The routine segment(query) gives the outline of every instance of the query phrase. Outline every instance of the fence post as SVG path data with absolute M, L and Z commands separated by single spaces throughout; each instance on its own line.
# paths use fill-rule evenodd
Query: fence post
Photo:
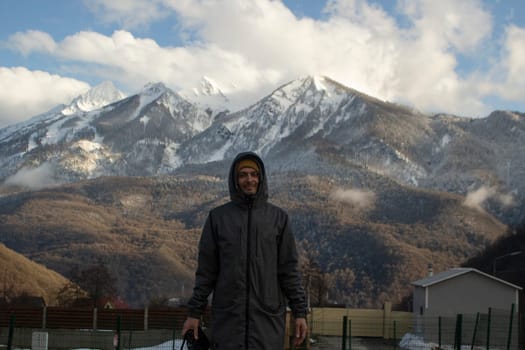
M 172 350 L 176 350 L 175 348 L 176 332 L 176 322 L 174 322 L 173 330 L 172 335 Z
M 481 313 L 477 312 L 473 334 L 471 345 L 471 350 L 473 350 L 474 349 L 475 341 L 477 330 L 478 325 L 480 316 L 480 314 Z
M 352 350 L 352 321 L 350 318 L 348 321 L 348 336 L 349 342 L 348 340 L 349 346 L 349 350 Z
M 132 337 L 133 331 L 131 328 L 129 331 L 128 349 L 131 349 L 132 341 Z
M 308 311 L 307 316 L 307 320 L 309 327 L 309 334 L 313 334 L 314 332 L 314 308 L 310 308 Z
M 97 309 L 96 306 L 93 310 L 93 330 L 97 330 Z
M 343 316 L 343 326 L 342 343 L 342 350 L 346 350 L 347 331 L 348 317 L 349 316 Z
M 45 306 L 43 307 L 42 316 L 42 329 L 45 329 L 47 325 L 47 307 Z
M 442 318 L 440 315 L 438 318 L 438 345 L 440 349 L 442 346 Z
M 462 321 L 463 315 L 461 314 L 457 314 L 456 323 L 455 340 L 454 345 L 454 349 L 457 350 L 461 350 L 462 336 Z
M 486 348 L 487 349 L 489 349 L 490 345 L 490 338 L 491 322 L 491 318 L 492 308 L 489 307 L 488 310 L 487 328 Z
M 16 320 L 16 316 L 15 315 L 11 315 L 9 325 L 8 337 L 7 350 L 12 350 L 13 336 L 14 329 Z
M 394 345 L 394 349 L 397 349 L 397 333 L 396 320 L 394 320 L 393 323 L 393 335 Z
M 117 339 L 116 343 L 117 343 L 115 348 L 117 349 L 115 350 L 120 350 L 121 348 L 121 315 L 117 316 Z
M 513 318 L 515 305 L 516 304 L 512 303 L 511 308 L 509 324 L 509 329 L 508 334 L 507 345 L 506 349 L 509 350 L 510 350 L 511 341 L 512 337 L 512 332 Z
M 383 335 L 383 339 L 390 339 L 391 333 L 389 328 L 391 316 L 392 306 L 391 302 L 385 302 L 384 306 L 383 307 Z
M 147 331 L 148 329 L 148 322 L 149 314 L 148 307 L 145 307 L 144 312 L 144 330 Z

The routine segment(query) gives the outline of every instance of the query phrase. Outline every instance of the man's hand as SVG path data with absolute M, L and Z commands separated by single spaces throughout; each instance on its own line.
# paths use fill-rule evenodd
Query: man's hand
M 184 336 L 188 330 L 192 329 L 193 331 L 194 337 L 196 341 L 198 339 L 198 335 L 199 319 L 190 317 L 188 317 L 184 323 L 182 331 L 183 338 Z
M 299 346 L 304 340 L 307 334 L 308 329 L 307 325 L 306 320 L 305 318 L 298 318 L 296 319 L 295 320 L 295 329 L 294 346 Z

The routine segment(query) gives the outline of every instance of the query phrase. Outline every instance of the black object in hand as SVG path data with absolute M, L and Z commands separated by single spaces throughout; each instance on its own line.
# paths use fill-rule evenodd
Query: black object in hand
M 194 333 L 192 329 L 188 330 L 184 335 L 184 339 L 181 348 L 181 350 L 185 349 L 184 348 L 184 343 L 187 343 L 187 349 L 190 350 L 207 350 L 211 347 L 210 346 L 209 342 L 206 336 L 201 327 L 199 327 L 198 330 L 198 339 L 194 339 Z

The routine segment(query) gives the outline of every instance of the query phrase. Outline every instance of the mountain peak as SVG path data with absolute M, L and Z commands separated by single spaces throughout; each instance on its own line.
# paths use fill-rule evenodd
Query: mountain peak
M 203 76 L 199 82 L 198 86 L 191 89 L 181 91 L 180 95 L 205 109 L 209 108 L 214 111 L 214 114 L 229 110 L 230 101 L 219 86 L 221 85 L 208 76 Z
M 325 85 L 326 81 L 326 78 L 323 76 L 312 76 L 311 78 L 315 88 L 319 91 L 323 91 L 327 89 Z
M 193 91 L 196 96 L 201 95 L 209 96 L 216 95 L 220 95 L 224 97 L 223 93 L 216 82 L 210 78 L 205 76 L 201 79 L 201 80 L 198 88 L 194 88 Z
M 146 84 L 143 88 L 141 92 L 142 95 L 154 96 L 155 95 L 158 97 L 166 92 L 167 92 L 168 88 L 161 82 L 151 83 L 153 82 Z
M 122 92 L 117 89 L 111 81 L 105 81 L 100 84 L 95 86 L 83 94 L 75 98 L 70 105 L 62 110 L 62 114 L 69 115 L 78 112 L 89 112 L 124 98 L 125 96 Z
M 276 89 L 269 97 L 276 103 L 281 106 L 283 111 L 285 110 L 300 99 L 306 98 L 312 102 L 316 101 L 318 102 L 323 98 L 323 94 L 331 92 L 330 86 L 333 85 L 333 81 L 321 75 L 310 75 L 289 82 Z

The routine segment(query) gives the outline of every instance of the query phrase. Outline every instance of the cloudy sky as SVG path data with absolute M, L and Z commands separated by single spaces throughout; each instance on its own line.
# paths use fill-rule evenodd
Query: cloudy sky
M 176 91 L 193 88 L 205 76 L 215 81 L 240 109 L 269 93 L 283 83 L 308 75 L 325 75 L 345 85 L 385 100 L 409 105 L 428 113 L 446 112 L 469 117 L 484 117 L 494 109 L 525 110 L 525 0 L 275 0 L 1 0 L 0 5 L 0 128 L 46 111 L 61 103 L 68 103 L 76 96 L 109 79 L 125 94 L 137 93 L 148 82 L 161 82 Z

